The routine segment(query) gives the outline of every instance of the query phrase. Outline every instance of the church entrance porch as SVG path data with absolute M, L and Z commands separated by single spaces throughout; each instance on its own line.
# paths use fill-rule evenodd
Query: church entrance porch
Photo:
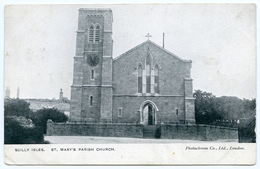
M 158 110 L 157 106 L 152 101 L 146 100 L 148 101 L 143 102 L 140 107 L 140 124 L 142 124 L 146 126 L 149 125 L 156 125 L 157 123 L 157 113 L 156 113 Z

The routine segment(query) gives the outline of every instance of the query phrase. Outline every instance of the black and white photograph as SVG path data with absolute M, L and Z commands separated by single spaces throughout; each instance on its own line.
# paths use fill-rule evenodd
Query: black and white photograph
M 5 163 L 9 165 L 33 165 L 71 164 L 90 165 L 97 164 L 120 165 L 124 164 L 135 165 L 181 165 L 204 164 L 253 165 L 256 161 L 256 4 L 242 3 L 173 3 L 171 4 L 55 4 L 27 4 L 5 5 L 4 13 L 4 143 Z M 182 160 L 186 156 L 197 156 L 197 158 Z M 82 157 L 89 157 L 88 161 Z M 142 153 L 149 154 L 143 157 Z

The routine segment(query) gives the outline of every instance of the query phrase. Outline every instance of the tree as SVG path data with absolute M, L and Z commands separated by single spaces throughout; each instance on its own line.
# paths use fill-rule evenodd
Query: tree
M 67 116 L 63 113 L 57 109 L 55 108 L 44 108 L 32 113 L 31 118 L 34 124 L 37 126 L 41 127 L 43 132 L 46 133 L 47 120 L 50 119 L 54 122 L 66 122 L 68 120 L 68 116 Z
M 226 96 L 216 97 L 210 93 L 199 91 L 201 90 L 195 90 L 194 96 L 195 98 L 195 113 L 196 123 L 201 124 L 206 124 L 223 126 L 230 127 L 238 127 L 239 142 L 255 142 L 256 136 L 255 132 L 255 128 L 256 118 L 255 119 L 256 111 L 256 100 L 254 99 L 251 100 L 245 99 L 242 100 L 236 97 Z M 237 120 L 241 121 L 238 125 Z
M 243 105 L 245 111 L 246 110 L 243 114 L 243 118 L 254 118 L 256 115 L 256 99 L 249 100 L 247 99 L 243 99 Z
M 30 103 L 26 102 L 25 100 L 19 99 L 5 99 L 4 104 L 4 115 L 7 116 L 23 116 L 28 118 L 30 113 L 30 107 L 29 109 Z
M 236 97 L 226 96 L 220 96 L 222 97 L 217 97 L 214 99 L 215 105 L 213 105 L 213 111 L 216 113 L 221 113 L 224 119 L 231 121 L 238 119 L 244 111 L 243 102 L 242 100 Z
M 217 124 L 213 122 L 225 120 L 229 122 L 233 122 L 234 121 L 242 118 L 246 118 L 250 119 L 254 117 L 255 115 L 255 108 L 256 106 L 255 99 L 250 100 L 246 99 L 243 99 L 243 100 L 233 96 L 226 96 L 216 97 L 210 93 L 204 92 L 200 90 L 195 90 L 194 96 L 195 98 L 195 116 L 197 123 L 204 124 Z
M 215 121 L 220 120 L 223 118 L 219 112 L 213 111 L 213 106 L 216 105 L 215 100 L 216 97 L 211 93 L 203 92 L 200 90 L 195 90 L 195 92 L 193 95 L 195 98 L 195 118 L 197 123 L 202 124 L 211 124 Z

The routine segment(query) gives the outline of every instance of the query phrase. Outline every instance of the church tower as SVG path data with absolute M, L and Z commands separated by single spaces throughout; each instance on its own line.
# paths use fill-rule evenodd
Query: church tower
M 93 121 L 97 122 L 101 121 L 112 122 L 112 47 L 113 43 L 112 38 L 112 24 L 113 18 L 111 9 L 90 9 L 82 8 L 79 9 L 78 22 L 78 27 L 76 41 L 76 53 L 74 57 L 73 83 L 71 87 L 71 107 L 70 114 L 71 112 L 70 121 Z

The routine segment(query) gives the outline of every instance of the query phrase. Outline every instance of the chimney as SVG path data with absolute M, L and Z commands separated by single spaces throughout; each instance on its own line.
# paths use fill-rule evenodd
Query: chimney
M 164 36 L 165 34 L 163 32 L 163 49 L 164 47 Z
M 19 96 L 20 90 L 18 86 L 17 93 L 17 99 L 19 99 Z
M 10 98 L 10 87 L 7 87 L 5 93 L 5 98 Z
M 64 100 L 63 99 L 63 94 L 62 89 L 60 89 L 59 100 L 60 101 Z

